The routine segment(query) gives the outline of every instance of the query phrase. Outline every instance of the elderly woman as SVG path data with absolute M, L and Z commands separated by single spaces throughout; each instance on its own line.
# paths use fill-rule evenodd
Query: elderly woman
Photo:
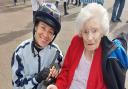
M 126 51 L 126 43 L 127 43 L 125 39 L 120 37 L 111 41 L 107 38 L 107 34 L 109 33 L 109 23 L 108 14 L 106 10 L 102 5 L 94 3 L 92 3 L 81 9 L 81 11 L 78 16 L 77 19 L 78 34 L 74 36 L 68 49 L 64 62 L 62 69 L 56 81 L 56 85 L 50 85 L 46 88 L 49 89 L 125 89 L 125 77 L 126 71 L 128 67 L 128 57 Z

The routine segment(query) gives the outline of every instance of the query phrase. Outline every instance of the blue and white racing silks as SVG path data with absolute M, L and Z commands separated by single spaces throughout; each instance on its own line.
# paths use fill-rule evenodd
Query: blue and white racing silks
M 38 53 L 36 49 L 34 47 L 35 56 L 32 50 L 32 41 L 34 40 L 30 39 L 28 40 L 27 40 L 21 43 L 16 49 L 13 55 L 12 60 L 11 66 L 12 68 L 12 79 L 13 89 L 38 89 L 40 88 L 35 88 L 40 85 L 35 79 L 34 75 L 40 71 L 38 70 L 42 70 L 45 67 L 49 67 L 49 66 L 52 62 L 52 61 L 54 58 L 56 54 L 56 50 L 57 52 L 59 49 L 60 54 L 59 52 L 59 58 L 56 58 L 58 59 L 54 61 L 57 63 L 59 63 L 63 56 L 62 53 L 57 45 L 53 43 L 49 45 L 43 49 Z M 44 89 L 46 88 L 41 88 Z
M 120 62 L 122 67 L 124 68 L 122 69 L 128 69 L 128 56 L 126 51 L 122 45 L 122 43 L 117 39 L 116 39 L 113 41 L 114 43 L 117 47 L 115 51 L 113 51 L 109 57 L 111 58 L 109 59 L 116 59 Z

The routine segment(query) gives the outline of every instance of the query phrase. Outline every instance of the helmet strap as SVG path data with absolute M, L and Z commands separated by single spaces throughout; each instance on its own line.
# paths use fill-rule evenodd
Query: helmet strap
M 57 35 L 56 33 L 53 39 L 49 44 L 49 45 L 52 44 L 52 43 L 55 39 Z

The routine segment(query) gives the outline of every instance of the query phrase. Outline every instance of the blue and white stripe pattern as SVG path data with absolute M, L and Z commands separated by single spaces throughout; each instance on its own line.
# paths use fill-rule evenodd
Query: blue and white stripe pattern
M 52 44 L 52 46 L 49 45 L 39 52 L 39 53 L 34 49 L 36 53 L 37 54 L 39 54 L 36 56 L 34 56 L 31 49 L 32 39 L 25 41 L 20 44 L 15 51 L 13 55 L 11 64 L 12 72 L 12 81 L 13 89 L 38 89 L 40 88 L 36 88 L 36 87 L 41 84 L 37 84 L 39 83 L 35 80 L 35 74 L 39 73 L 38 72 L 39 63 L 38 60 L 38 55 L 40 56 L 40 62 L 41 60 L 40 66 L 41 64 L 41 70 L 45 67 L 49 67 L 49 66 L 54 58 L 55 55 L 57 50 L 59 50 L 60 52 L 60 57 L 58 58 L 62 58 L 63 57 L 61 52 L 58 47 L 56 46 L 58 45 Z M 58 60 L 60 59 L 56 60 L 56 63 L 60 62 Z

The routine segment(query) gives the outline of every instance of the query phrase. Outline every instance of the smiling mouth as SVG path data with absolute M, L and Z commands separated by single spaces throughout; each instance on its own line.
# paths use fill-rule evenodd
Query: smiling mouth
M 40 37 L 40 38 L 42 42 L 46 42 L 47 40 L 47 39 Z
M 43 42 L 47 42 L 47 40 L 42 39 L 41 41 Z

